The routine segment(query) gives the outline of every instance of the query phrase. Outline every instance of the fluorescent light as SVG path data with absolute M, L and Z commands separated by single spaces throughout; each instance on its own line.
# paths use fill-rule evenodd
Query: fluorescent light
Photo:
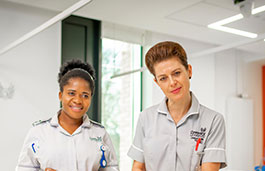
M 265 11 L 265 4 L 264 6 L 258 7 L 252 10 L 252 14 L 254 15 L 261 12 Z
M 238 14 L 233 16 L 213 23 L 208 25 L 208 29 L 209 28 L 217 30 L 234 34 L 246 37 L 252 38 L 256 38 L 257 36 L 257 34 L 249 32 L 248 32 L 241 30 L 228 27 L 224 27 L 223 25 L 228 24 L 234 22 L 243 18 L 243 16 L 242 14 Z M 265 11 L 265 4 L 264 6 L 258 7 L 252 10 L 252 14 L 254 15 L 261 12 Z M 264 40 L 265 42 L 265 39 Z
M 239 20 L 243 18 L 243 15 L 241 14 L 237 14 L 237 15 L 224 19 L 214 23 L 210 24 L 210 25 L 214 24 L 212 25 L 220 25 L 218 26 L 223 25 Z
M 210 25 L 207 27 L 221 31 L 230 33 L 246 37 L 251 38 L 256 38 L 257 36 L 257 34 L 253 33 L 240 30 L 232 28 L 221 26 L 214 25 Z

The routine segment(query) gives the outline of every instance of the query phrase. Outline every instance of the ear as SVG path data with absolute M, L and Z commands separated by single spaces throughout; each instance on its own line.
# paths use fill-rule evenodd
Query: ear
M 62 92 L 60 90 L 59 95 L 59 100 L 62 101 Z
M 189 63 L 188 68 L 189 79 L 191 79 L 192 75 L 192 67 Z

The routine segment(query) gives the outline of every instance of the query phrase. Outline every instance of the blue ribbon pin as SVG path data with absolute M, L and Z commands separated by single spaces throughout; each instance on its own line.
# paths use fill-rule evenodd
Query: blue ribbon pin
M 100 165 L 103 169 L 104 168 L 107 166 L 107 162 L 105 156 L 104 152 L 105 154 L 105 146 L 101 145 L 100 148 L 100 149 L 102 152 L 102 156 L 100 161 Z

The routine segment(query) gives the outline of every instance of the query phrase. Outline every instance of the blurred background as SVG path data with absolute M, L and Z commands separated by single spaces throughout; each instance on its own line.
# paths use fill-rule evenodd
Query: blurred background
M 144 63 L 144 56 L 149 48 L 160 41 L 169 40 L 179 42 L 187 52 L 189 62 L 193 67 L 193 76 L 191 80 L 191 88 L 202 104 L 223 114 L 226 122 L 227 137 L 227 152 L 228 166 L 225 170 L 249 171 L 254 170 L 254 166 L 263 165 L 264 149 L 264 126 L 265 88 L 265 0 L 189 0 L 185 1 L 177 0 L 95 0 L 91 1 L 63 0 L 0 0 L 0 110 L 2 134 L 0 144 L 0 152 L 1 170 L 14 170 L 25 137 L 33 121 L 51 118 L 60 108 L 58 96 L 59 88 L 57 81 L 57 75 L 61 64 L 68 59 L 77 58 L 93 63 L 97 74 L 96 91 L 89 114 L 90 118 L 102 123 L 110 134 L 118 156 L 121 171 L 127 171 L 131 169 L 132 161 L 126 154 L 132 142 L 134 131 L 140 111 L 161 101 L 164 95 L 160 89 L 154 84 L 153 77 L 147 70 Z M 45 23 L 43 29 L 32 31 Z M 75 6 L 77 10 L 68 13 L 64 10 L 71 11 Z M 86 2 L 78 7 L 76 5 L 81 1 Z M 56 18 L 61 13 L 61 19 Z

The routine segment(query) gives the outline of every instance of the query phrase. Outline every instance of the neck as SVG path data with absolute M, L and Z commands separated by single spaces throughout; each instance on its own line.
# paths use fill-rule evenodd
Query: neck
M 68 133 L 73 134 L 76 129 L 82 124 L 83 120 L 82 118 L 78 119 L 72 118 L 70 117 L 66 114 L 65 114 L 63 110 L 62 110 L 58 118 L 59 123 L 61 126 L 61 127 L 65 129 Z
M 175 122 L 177 123 L 188 111 L 191 105 L 191 94 L 189 93 L 188 95 L 181 100 L 175 101 L 171 101 L 173 100 L 168 99 L 167 104 L 168 109 L 170 114 Z

